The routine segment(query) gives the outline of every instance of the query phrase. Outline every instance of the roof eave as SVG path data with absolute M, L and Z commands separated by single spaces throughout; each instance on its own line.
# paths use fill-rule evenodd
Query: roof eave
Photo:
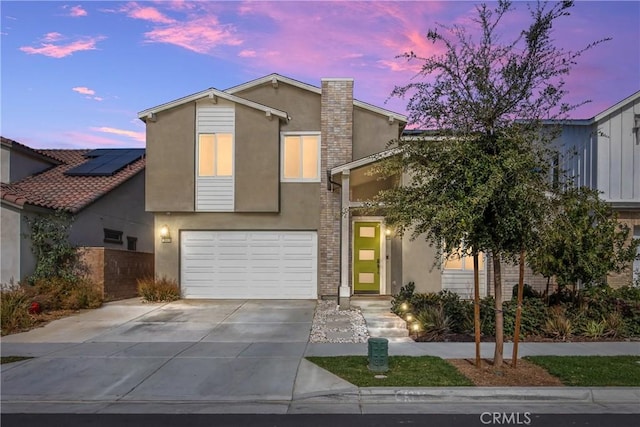
M 196 101 L 207 98 L 215 99 L 217 97 L 262 111 L 269 115 L 278 117 L 284 120 L 289 120 L 289 116 L 286 112 L 263 105 L 210 87 L 209 89 L 154 107 L 145 110 L 138 113 L 138 118 L 145 122 L 156 114 L 163 111 L 183 105 L 187 103 Z

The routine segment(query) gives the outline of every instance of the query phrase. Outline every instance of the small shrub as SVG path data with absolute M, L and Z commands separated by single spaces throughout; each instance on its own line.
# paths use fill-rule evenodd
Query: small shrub
M 604 331 L 605 335 L 610 337 L 615 338 L 625 335 L 625 331 L 626 327 L 624 319 L 622 315 L 619 311 L 610 312 L 603 322 L 604 324 Z
M 565 308 L 561 306 L 557 306 L 552 309 L 549 317 L 546 321 L 543 330 L 549 336 L 565 340 L 573 334 L 573 325 L 570 319 L 566 315 Z
M 162 277 L 158 278 L 149 277 L 138 280 L 138 293 L 145 301 L 152 302 L 168 302 L 180 299 L 180 290 L 178 284 L 174 279 L 170 279 L 163 275 Z
M 600 320 L 600 322 L 593 320 L 589 320 L 586 324 L 584 328 L 584 335 L 591 338 L 599 338 L 603 336 L 605 332 L 605 322 Z
M 400 315 L 404 312 L 401 308 L 402 304 L 405 303 L 410 304 L 411 301 L 414 295 L 415 287 L 415 282 L 409 282 L 408 284 L 400 288 L 399 293 L 392 298 L 391 303 L 391 311 L 397 315 Z
M 33 300 L 29 294 L 24 288 L 15 286 L 3 287 L 0 291 L 0 311 L 1 331 L 2 335 L 28 328 L 32 326 L 35 322 L 34 318 L 29 313 L 29 309 Z
M 424 332 L 424 336 L 427 341 L 436 340 L 451 330 L 451 319 L 446 315 L 442 305 L 432 306 L 420 312 L 416 316 L 416 321 L 419 323 L 420 327 Z
M 535 290 L 528 284 L 525 283 L 523 286 L 523 297 L 524 299 L 531 298 L 540 298 L 541 294 Z M 513 299 L 517 299 L 518 291 L 518 284 L 515 284 L 512 289 L 512 297 Z
M 45 310 L 76 310 L 81 309 L 96 308 L 101 306 L 103 298 L 101 293 L 92 282 L 85 278 L 63 277 L 52 277 L 50 278 L 40 278 L 35 281 L 33 287 L 35 295 L 35 300 L 38 301 Z

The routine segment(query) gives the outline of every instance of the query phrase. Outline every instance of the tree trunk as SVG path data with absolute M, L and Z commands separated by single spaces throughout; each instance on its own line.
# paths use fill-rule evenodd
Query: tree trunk
M 545 294 L 545 301 L 547 304 L 548 305 L 550 300 L 549 296 L 550 286 L 550 277 L 548 277 L 547 280 Z
M 480 351 L 480 312 L 479 281 L 479 269 L 478 254 L 476 253 L 473 260 L 474 264 L 474 319 L 475 341 L 475 357 L 476 367 L 480 368 L 481 364 Z
M 500 262 L 501 258 L 499 254 L 493 254 L 494 276 L 495 306 L 495 340 L 494 363 L 494 367 L 500 368 L 503 364 L 504 332 L 502 304 L 502 289 L 501 266 Z
M 517 296 L 517 306 L 515 324 L 513 347 L 512 358 L 512 367 L 517 368 L 518 349 L 520 330 L 521 326 L 522 308 L 523 294 L 524 278 L 525 256 L 525 251 L 521 250 L 520 254 L 519 265 L 519 278 Z

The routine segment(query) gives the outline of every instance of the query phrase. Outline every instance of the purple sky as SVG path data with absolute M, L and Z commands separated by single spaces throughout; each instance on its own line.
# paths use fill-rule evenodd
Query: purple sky
M 452 1 L 356 2 L 352 1 L 316 2 L 164 1 L 144 2 L 120 2 L 2 1 L 0 5 L 1 23 L 1 135 L 35 147 L 79 148 L 90 147 L 144 147 L 144 125 L 136 118 L 139 111 L 209 88 L 224 89 L 274 72 L 317 86 L 323 77 L 354 77 L 356 97 L 360 100 L 405 114 L 405 99 L 387 99 L 394 86 L 409 83 L 417 68 L 396 57 L 409 49 L 425 56 L 437 51 L 423 36 L 438 22 L 466 24 L 475 13 L 475 2 Z M 577 1 L 570 15 L 559 21 L 553 32 L 558 46 L 576 50 L 595 40 L 610 36 L 614 39 L 584 54 L 568 79 L 569 101 L 593 100 L 572 113 L 573 118 L 589 118 L 640 89 L 640 1 Z M 516 11 L 505 20 L 504 38 L 526 27 L 529 17 L 525 2 L 515 2 Z

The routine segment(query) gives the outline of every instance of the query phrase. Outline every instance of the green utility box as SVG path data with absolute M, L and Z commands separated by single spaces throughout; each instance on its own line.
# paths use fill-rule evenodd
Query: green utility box
M 369 362 L 368 369 L 374 372 L 384 372 L 388 371 L 388 339 L 384 338 L 368 338 L 368 360 Z

